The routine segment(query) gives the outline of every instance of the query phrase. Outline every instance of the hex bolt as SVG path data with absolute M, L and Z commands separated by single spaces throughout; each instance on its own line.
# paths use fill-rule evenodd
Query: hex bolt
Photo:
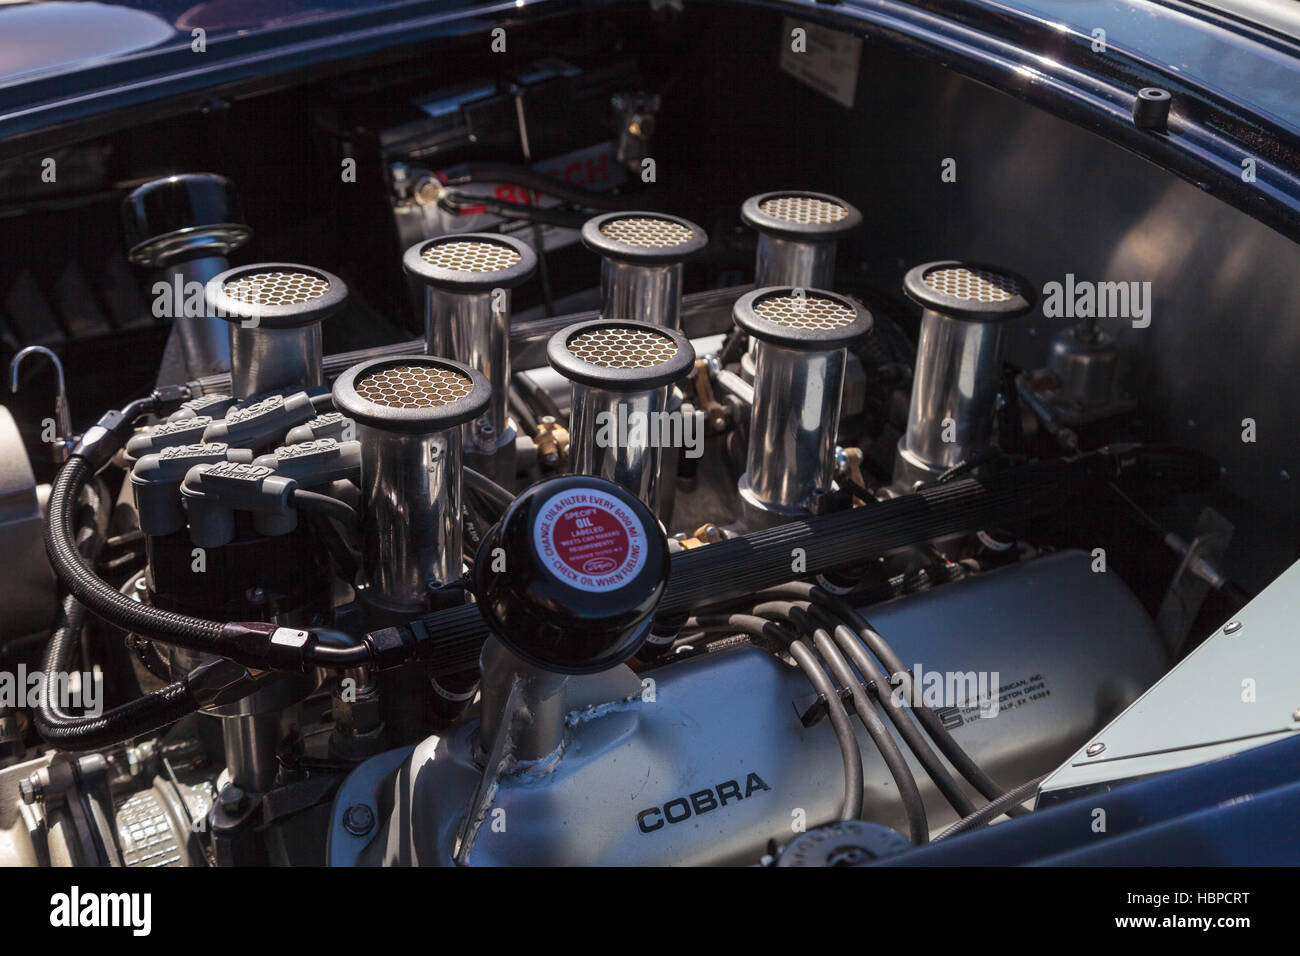
M 355 804 L 348 807 L 343 818 L 344 827 L 349 833 L 355 836 L 363 836 L 367 834 L 373 829 L 375 822 L 374 811 L 366 804 Z
M 1241 622 L 1234 620 L 1225 624 L 1222 630 L 1225 635 L 1231 635 L 1235 634 L 1241 630 L 1243 626 Z
M 19 791 L 22 802 L 27 805 L 31 805 L 37 802 L 41 795 L 41 789 L 35 778 L 35 774 L 32 777 L 20 780 L 19 785 Z
M 232 784 L 228 784 L 221 789 L 218 799 L 223 811 L 228 814 L 235 814 L 239 812 L 245 807 L 247 800 L 247 795 L 242 789 Z
M 1088 746 L 1085 752 L 1085 755 L 1090 758 L 1100 755 L 1106 749 L 1106 745 L 1101 742 L 1097 742 Z

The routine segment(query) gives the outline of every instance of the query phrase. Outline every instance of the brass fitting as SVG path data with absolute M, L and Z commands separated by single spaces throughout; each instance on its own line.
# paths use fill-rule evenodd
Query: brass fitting
M 847 460 L 846 476 L 860 487 L 867 487 L 862 471 L 863 452 L 860 448 L 854 447 L 844 448 L 844 453 Z M 853 507 L 860 507 L 866 504 L 855 496 L 853 500 Z
M 533 439 L 537 448 L 538 460 L 542 469 L 548 471 L 559 470 L 567 465 L 567 455 L 570 439 L 568 429 L 559 424 L 553 416 L 545 416 L 539 421 Z
M 700 547 L 723 540 L 724 535 L 720 527 L 712 523 L 706 523 L 695 530 L 691 536 L 679 540 L 680 547 L 686 550 Z
M 705 416 L 710 430 L 716 433 L 724 431 L 727 426 L 726 409 L 715 397 L 712 385 L 710 362 L 706 359 L 697 359 L 694 365 L 693 378 L 698 403 Z

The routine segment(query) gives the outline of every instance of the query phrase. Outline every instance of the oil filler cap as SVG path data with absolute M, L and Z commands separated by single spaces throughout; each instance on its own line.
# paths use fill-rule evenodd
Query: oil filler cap
M 782 850 L 775 863 L 776 867 L 856 867 L 867 866 L 905 852 L 914 846 L 906 836 L 879 824 L 861 820 L 849 820 L 836 822 L 812 829 L 798 836 Z
M 634 655 L 649 634 L 654 612 L 666 584 L 670 563 L 666 538 L 653 514 L 636 498 L 611 482 L 588 476 L 561 476 L 537 482 L 519 495 L 496 526 L 483 538 L 474 565 L 474 588 L 480 610 L 497 637 L 518 656 L 537 667 L 557 673 L 582 674 L 607 670 Z

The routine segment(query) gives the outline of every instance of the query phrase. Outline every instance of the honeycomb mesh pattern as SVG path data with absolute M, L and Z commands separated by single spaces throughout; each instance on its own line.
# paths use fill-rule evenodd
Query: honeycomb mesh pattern
M 694 231 L 685 225 L 670 220 L 644 217 L 628 217 L 630 218 L 613 219 L 602 224 L 599 230 L 606 238 L 630 245 L 649 248 L 669 248 L 686 243 L 694 237 Z
M 669 337 L 640 329 L 613 326 L 594 329 L 574 336 L 568 343 L 568 349 L 573 356 L 591 365 L 608 368 L 643 368 L 656 366 L 668 362 L 677 353 L 677 346 Z
M 844 205 L 812 196 L 792 195 L 771 198 L 761 203 L 758 208 L 766 214 L 780 220 L 802 225 L 829 225 L 840 221 L 848 216 L 848 210 Z
M 763 300 L 754 306 L 754 313 L 762 319 L 787 328 L 814 330 L 829 330 L 842 328 L 851 324 L 857 317 L 853 309 L 836 300 L 808 295 L 777 295 Z
M 923 281 L 926 286 L 936 291 L 959 299 L 989 303 L 1003 302 L 1017 297 L 1020 293 L 1019 283 L 1013 278 L 984 270 L 958 266 L 935 269 L 925 274 Z
M 459 272 L 487 273 L 505 270 L 519 263 L 522 259 L 519 253 L 505 244 L 483 240 L 455 240 L 430 245 L 421 252 L 421 258 L 431 266 Z
M 259 306 L 280 306 L 299 305 L 320 297 L 330 290 L 330 282 L 313 273 L 281 270 L 244 275 L 227 282 L 224 286 L 224 292 L 229 298 L 245 304 Z
M 470 394 L 474 385 L 470 378 L 453 369 L 429 365 L 396 365 L 374 370 L 357 380 L 354 386 L 358 396 L 374 404 L 390 408 L 411 409 L 436 408 L 448 405 Z

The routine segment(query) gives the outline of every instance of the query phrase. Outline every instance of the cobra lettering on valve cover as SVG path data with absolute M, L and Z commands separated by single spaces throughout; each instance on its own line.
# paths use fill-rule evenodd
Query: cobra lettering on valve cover
M 750 773 L 746 776 L 743 795 L 738 780 L 729 780 L 709 789 L 705 789 L 669 800 L 660 807 L 653 807 L 640 811 L 636 816 L 637 825 L 642 833 L 650 833 L 662 829 L 665 825 L 679 823 L 726 806 L 730 802 L 749 798 L 771 789 L 757 773 Z

